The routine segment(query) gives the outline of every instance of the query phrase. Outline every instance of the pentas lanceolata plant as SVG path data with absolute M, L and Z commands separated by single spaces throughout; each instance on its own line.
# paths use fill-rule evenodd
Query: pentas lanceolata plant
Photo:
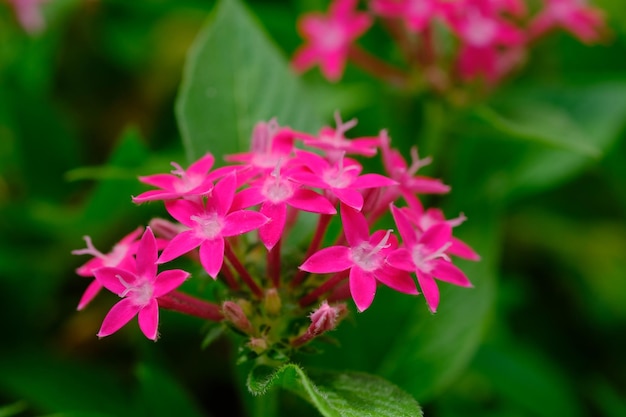
M 78 305 L 80 311 L 104 288 L 121 297 L 106 316 L 98 333 L 102 337 L 113 334 L 137 315 L 140 329 L 148 339 L 157 340 L 159 308 L 169 309 L 215 322 L 223 322 L 246 337 L 245 358 L 266 354 L 284 358 L 324 333 L 334 329 L 348 312 L 346 300 L 352 299 L 359 312 L 371 307 L 379 284 L 412 296 L 422 293 L 429 309 L 435 313 L 439 304 L 438 280 L 464 287 L 472 286 L 467 277 L 452 261 L 452 255 L 476 261 L 479 257 L 469 246 L 453 236 L 452 229 L 465 220 L 463 216 L 448 221 L 439 209 L 423 207 L 419 196 L 423 194 L 443 194 L 450 188 L 439 180 L 419 175 L 416 171 L 431 161 L 419 158 L 414 148 L 409 162 L 390 145 L 390 138 L 385 131 L 374 137 L 347 139 L 345 133 L 356 121 L 343 122 L 337 115 L 335 128 L 325 127 L 315 136 L 277 125 L 276 120 L 258 123 L 253 131 L 251 151 L 227 156 L 228 165 L 216 168 L 214 157 L 208 153 L 185 169 L 175 163 L 172 173 L 140 177 L 140 181 L 156 188 L 132 198 L 135 203 L 162 201 L 174 221 L 154 218 L 146 229 L 138 228 L 120 240 L 109 253 L 100 253 L 86 236 L 87 249 L 73 251 L 78 255 L 93 255 L 92 259 L 78 269 L 77 274 L 92 279 Z M 182 257 L 199 265 L 204 273 L 222 284 L 212 302 L 181 291 L 180 287 L 187 279 L 198 279 L 181 269 L 169 269 L 166 265 Z M 301 238 L 303 233 L 297 219 L 305 213 L 316 219 L 317 225 L 302 248 L 284 243 L 291 237 Z M 380 154 L 386 175 L 365 172 L 361 160 Z M 387 215 L 386 221 L 395 223 L 395 228 L 379 229 L 376 222 Z
M 599 42 L 607 30 L 602 11 L 587 4 L 587 0 L 539 0 L 539 8 L 533 9 L 523 0 L 371 0 L 364 2 L 367 10 L 358 10 L 358 0 L 332 0 L 327 13 L 314 12 L 303 15 L 298 22 L 298 29 L 306 43 L 295 52 L 292 63 L 296 70 L 304 71 L 317 64 L 326 78 L 332 81 L 340 80 L 348 61 L 393 84 L 405 87 L 424 86 L 443 93 L 460 84 L 479 79 L 486 81 L 488 85 L 496 84 L 522 64 L 533 44 L 553 30 L 564 30 L 586 43 Z M 400 68 L 366 51 L 354 42 L 373 26 L 375 20 L 380 21 L 402 54 L 406 65 Z
M 5 0 L 13 8 L 16 19 L 25 31 L 32 34 L 42 31 L 45 27 L 45 21 L 41 9 L 41 4 L 48 2 L 50 0 Z

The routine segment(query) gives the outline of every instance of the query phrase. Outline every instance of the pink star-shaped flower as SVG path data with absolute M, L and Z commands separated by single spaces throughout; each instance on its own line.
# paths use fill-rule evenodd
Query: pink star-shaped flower
M 85 277 L 94 277 L 94 270 L 104 267 L 116 267 L 128 270 L 133 270 L 135 262 L 133 256 L 137 250 L 137 240 L 142 232 L 143 228 L 139 227 L 118 242 L 109 253 L 104 254 L 97 250 L 93 244 L 89 236 L 84 237 L 87 247 L 88 248 L 71 251 L 75 255 L 92 255 L 94 257 L 76 270 L 77 275 Z M 82 310 L 92 301 L 102 288 L 102 284 L 97 280 L 93 280 L 91 284 L 86 289 L 78 304 L 77 310 Z
M 464 287 L 472 286 L 464 273 L 451 262 L 446 252 L 452 244 L 452 227 L 446 223 L 439 223 L 429 228 L 423 233 L 412 226 L 408 216 L 404 213 L 404 209 L 400 209 L 392 205 L 391 210 L 399 232 L 403 240 L 404 247 L 400 248 L 389 254 L 387 261 L 391 266 L 406 271 L 415 272 L 419 284 L 427 302 L 429 308 L 432 312 L 436 312 L 439 302 L 439 291 L 434 277 L 440 280 Z
M 407 273 L 391 267 L 386 261 L 387 254 L 397 247 L 397 242 L 390 231 L 378 231 L 370 236 L 366 219 L 363 214 L 345 205 L 341 205 L 341 216 L 346 239 L 349 246 L 332 246 L 320 250 L 307 259 L 299 268 L 305 271 L 320 274 L 344 271 L 349 269 L 349 286 L 351 295 L 359 311 L 364 311 L 372 304 L 375 295 L 377 280 L 398 291 L 409 294 L 418 294 L 414 281 Z
M 591 43 L 598 40 L 606 29 L 605 25 L 604 17 L 601 11 L 588 5 L 586 0 L 546 0 L 544 8 L 534 19 L 530 24 L 529 31 L 534 39 L 552 29 L 559 27 L 572 33 L 583 42 L 587 43 Z
M 123 299 L 113 306 L 105 317 L 98 333 L 98 337 L 105 337 L 117 331 L 137 315 L 140 329 L 146 337 L 155 341 L 157 337 L 159 315 L 158 308 L 158 298 L 172 291 L 180 286 L 190 274 L 182 270 L 168 270 L 157 274 L 157 260 L 158 254 L 157 243 L 152 230 L 148 227 L 144 233 L 137 248 L 136 261 L 136 267 L 130 269 L 111 267 L 104 267 L 93 271 L 99 283 L 109 290 L 123 298 Z
M 395 181 L 378 174 L 368 174 L 360 175 L 363 166 L 354 160 L 342 157 L 332 164 L 322 157 L 314 153 L 303 151 L 297 151 L 297 161 L 307 167 L 311 171 L 301 171 L 294 174 L 294 178 L 306 185 L 327 190 L 343 203 L 359 211 L 363 208 L 364 198 L 359 189 L 376 188 L 395 185 Z
M 230 211 L 235 193 L 236 185 L 236 173 L 231 173 L 218 182 L 212 191 L 205 204 L 188 200 L 176 200 L 166 203 L 167 210 L 178 221 L 189 228 L 173 238 L 160 256 L 158 263 L 168 262 L 200 246 L 200 261 L 206 272 L 215 279 L 222 267 L 225 247 L 224 237 L 240 235 L 258 228 L 266 223 L 269 219 L 264 215 L 255 211 L 245 210 Z
M 354 40 L 361 36 L 372 24 L 371 18 L 365 13 L 355 12 L 357 0 L 335 0 L 330 7 L 328 15 L 317 13 L 306 14 L 298 20 L 298 29 L 302 36 L 306 39 L 307 43 L 296 51 L 292 63 L 296 70 L 303 71 L 311 67 L 318 62 L 322 72 L 326 78 L 332 81 L 338 80 L 343 73 L 350 46 Z
M 261 204 L 260 212 L 269 218 L 268 222 L 259 228 L 259 237 L 268 250 L 272 249 L 278 242 L 282 236 L 285 227 L 287 216 L 287 206 L 291 206 L 299 210 L 316 213 L 327 214 L 335 214 L 337 209 L 323 196 L 310 189 L 303 188 L 301 184 L 293 180 L 290 171 L 281 172 L 278 166 L 274 171 L 254 183 L 248 188 L 238 193 L 233 204 L 234 208 L 244 208 Z
M 218 178 L 233 170 L 233 167 L 223 167 L 214 171 L 209 173 L 214 163 L 214 157 L 208 153 L 197 161 L 190 165 L 188 169 L 184 170 L 181 166 L 174 162 L 170 163 L 175 167 L 171 174 L 159 174 L 139 177 L 140 182 L 160 188 L 160 190 L 153 190 L 145 192 L 136 197 L 133 197 L 133 202 L 138 203 L 159 200 L 170 200 L 178 198 L 192 198 L 205 195 L 209 193 L 213 187 L 213 181 Z

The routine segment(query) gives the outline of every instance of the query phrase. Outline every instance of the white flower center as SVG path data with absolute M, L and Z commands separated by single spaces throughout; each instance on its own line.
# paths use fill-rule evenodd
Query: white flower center
M 146 280 L 140 283 L 133 285 L 126 282 L 121 275 L 116 275 L 118 279 L 126 289 L 120 294 L 120 297 L 125 297 L 131 300 L 131 302 L 135 305 L 144 307 L 149 304 L 150 301 L 153 297 L 154 288 L 153 284 Z
M 197 235 L 203 238 L 212 239 L 219 235 L 223 227 L 223 220 L 217 213 L 213 212 L 197 216 L 192 216 L 189 218 L 198 224 L 196 231 Z

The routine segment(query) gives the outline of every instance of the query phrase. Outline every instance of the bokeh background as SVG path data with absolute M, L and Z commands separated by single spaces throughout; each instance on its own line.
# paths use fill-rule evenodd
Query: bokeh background
M 303 76 L 328 123 L 335 108 L 360 121 L 353 134 L 371 135 L 388 126 L 396 144 L 405 151 L 413 144 L 436 161 L 423 172 L 442 178 L 453 187 L 452 195 L 427 201 L 442 205 L 451 218 L 463 210 L 470 220 L 458 230 L 483 256 L 483 267 L 464 264 L 476 287 L 470 296 L 445 287 L 439 313 L 429 317 L 422 299 L 409 300 L 425 312 L 415 317 L 404 312 L 395 295 L 381 290 L 371 310 L 356 316 L 337 332 L 345 350 L 330 347 L 322 357 L 299 360 L 320 367 L 356 369 L 379 373 L 418 397 L 428 417 L 474 416 L 487 417 L 626 416 L 626 77 L 626 10 L 622 0 L 599 0 L 594 3 L 606 10 L 611 35 L 599 45 L 585 46 L 564 33 L 555 33 L 536 46 L 525 69 L 474 106 L 452 112 L 441 97 L 425 94 L 415 98 L 387 86 L 350 66 L 342 82 L 331 85 L 315 70 Z M 84 246 L 82 235 L 91 235 L 96 246 L 104 251 L 131 230 L 164 211 L 157 205 L 134 206 L 129 197 L 145 190 L 135 177 L 169 169 L 169 161 L 186 161 L 173 109 L 188 49 L 213 9 L 213 0 L 51 0 L 42 5 L 47 27 L 40 34 L 27 35 L 17 24 L 8 3 L 0 2 L 0 383 L 0 416 L 173 416 L 243 416 L 250 399 L 234 363 L 236 354 L 233 340 L 224 337 L 203 350 L 203 322 L 163 311 L 160 326 L 162 337 L 156 344 L 144 339 L 134 324 L 101 341 L 94 335 L 115 297 L 103 295 L 80 314 L 74 309 L 88 281 L 73 273 L 86 259 L 69 253 Z M 251 0 L 246 3 L 286 58 L 301 44 L 294 23 L 302 12 L 326 7 L 324 1 Z M 402 367 L 413 351 L 411 337 L 438 339 L 420 359 L 439 355 L 436 365 Z M 301 400 L 287 393 L 283 394 L 283 415 L 317 415 Z M 362 41 L 371 50 L 385 55 L 390 42 L 375 32 Z M 490 118 L 485 106 L 513 115 L 517 124 L 507 125 Z M 592 144 L 597 152 L 581 152 L 559 144 L 570 139 Z M 519 124 L 541 133 L 531 141 L 515 129 Z M 429 319 L 428 328 L 410 327 L 415 334 L 407 337 L 407 325 Z M 464 302 L 466 306 L 455 314 L 445 312 Z M 428 383 L 419 385 L 421 371 Z

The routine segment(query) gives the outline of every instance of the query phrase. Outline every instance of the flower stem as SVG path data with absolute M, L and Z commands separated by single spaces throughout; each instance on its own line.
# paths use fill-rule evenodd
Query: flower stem
M 262 298 L 263 294 L 262 290 L 254 280 L 250 274 L 244 266 L 239 260 L 234 252 L 233 252 L 229 242 L 225 240 L 225 255 L 235 270 L 237 271 L 244 282 L 250 289 L 257 298 Z
M 320 246 L 326 231 L 330 222 L 332 218 L 332 215 L 324 214 L 320 214 L 320 216 L 316 230 L 308 249 L 303 259 L 305 260 L 309 258 L 312 254 L 318 250 Z M 305 276 L 306 276 L 307 272 L 299 269 L 291 283 L 291 287 L 294 288 L 300 284 Z
M 281 260 L 280 256 L 281 250 L 281 244 L 282 240 L 279 239 L 275 246 L 270 250 L 268 251 L 267 258 L 267 274 L 272 281 L 274 288 L 279 288 L 280 284 L 280 275 L 281 271 L 280 264 Z
M 349 269 L 339 272 L 334 275 L 325 282 L 304 297 L 300 299 L 299 303 L 301 307 L 304 307 L 311 304 L 317 300 L 320 296 L 331 290 L 339 283 L 344 279 L 348 277 L 349 273 Z
M 403 87 L 407 85 L 408 81 L 408 75 L 403 71 L 393 66 L 364 50 L 356 45 L 352 45 L 349 50 L 348 55 L 349 59 L 356 65 L 360 67 L 364 70 L 396 87 Z
M 178 291 L 173 291 L 158 298 L 158 303 L 160 307 L 208 320 L 219 322 L 223 319 L 219 306 Z

